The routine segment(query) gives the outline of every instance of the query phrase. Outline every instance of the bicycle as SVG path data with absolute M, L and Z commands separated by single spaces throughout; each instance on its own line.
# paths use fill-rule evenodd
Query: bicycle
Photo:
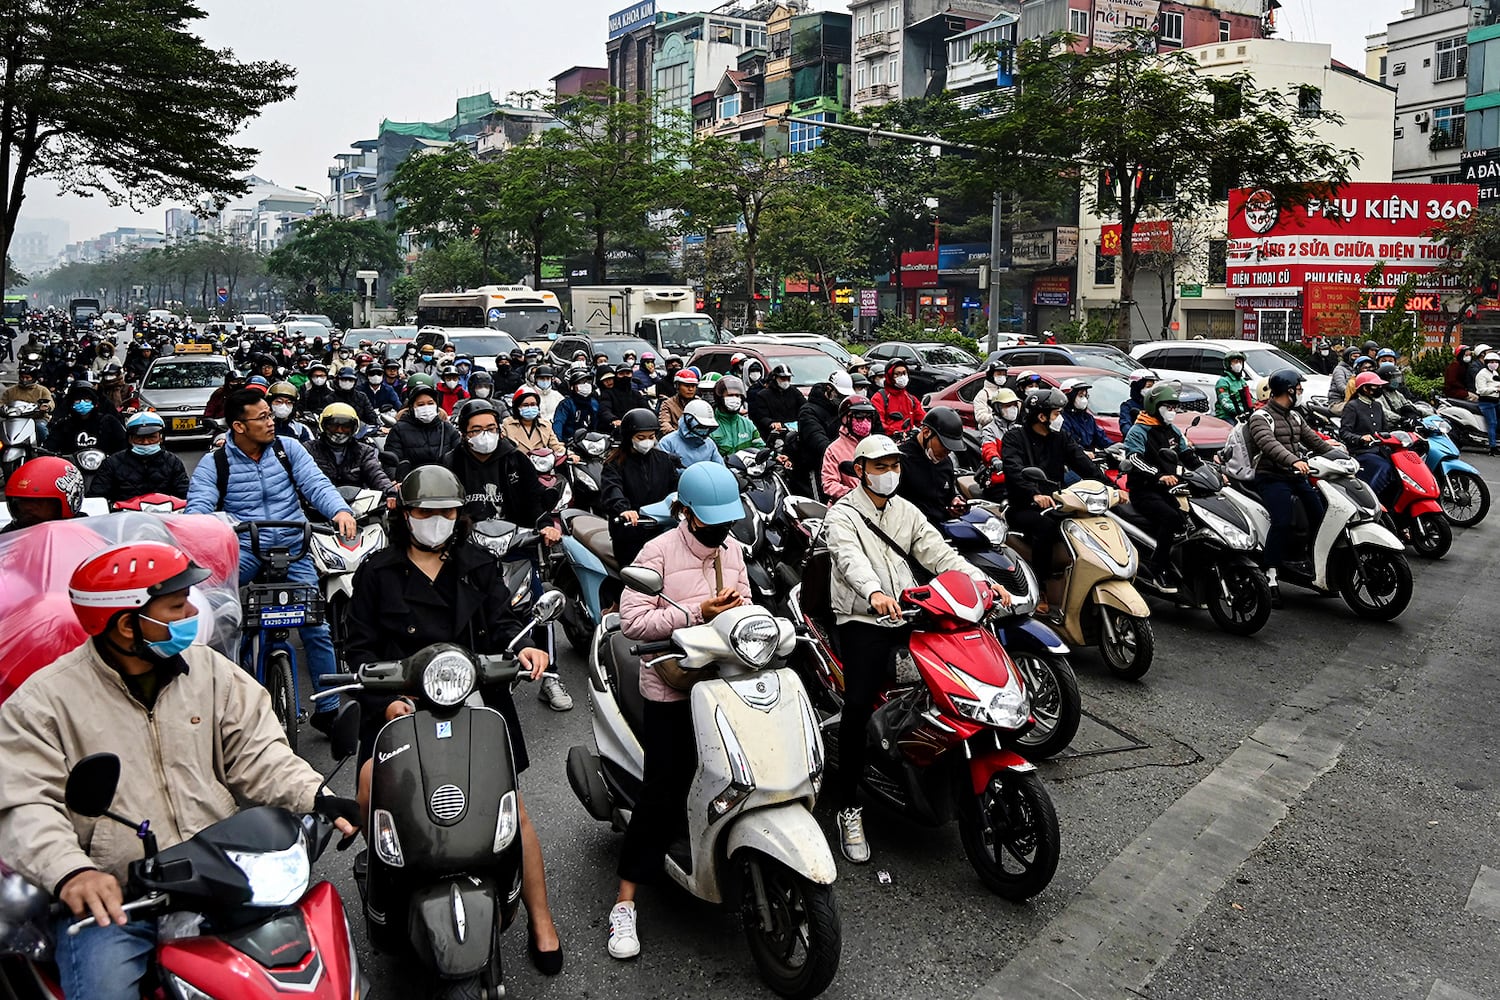
M 236 523 L 235 532 L 250 535 L 251 552 L 261 565 L 255 579 L 240 588 L 244 624 L 239 663 L 269 692 L 277 719 L 282 723 L 291 749 L 297 750 L 300 715 L 295 651 L 289 641 L 290 629 L 324 624 L 325 603 L 319 586 L 289 580 L 289 566 L 309 551 L 312 532 L 335 533 L 337 528 L 300 521 L 262 520 Z M 295 556 L 290 546 L 278 545 L 262 551 L 260 533 L 264 529 L 292 529 L 300 532 L 303 540 Z

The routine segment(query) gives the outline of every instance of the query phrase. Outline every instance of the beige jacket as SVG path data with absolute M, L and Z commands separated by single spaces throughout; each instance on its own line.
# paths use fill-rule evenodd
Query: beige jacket
M 121 779 L 111 811 L 131 820 L 149 820 L 161 848 L 171 847 L 237 811 L 240 802 L 275 805 L 308 812 L 322 778 L 289 748 L 266 691 L 246 672 L 209 647 L 193 645 L 183 656 L 189 670 L 164 684 L 150 713 L 130 694 L 118 673 L 104 662 L 89 641 L 32 675 L 0 709 L 0 857 L 29 880 L 50 891 L 78 869 L 97 868 L 125 879 L 128 863 L 143 856 L 142 845 L 130 829 L 116 822 L 73 815 L 63 803 L 68 769 L 89 753 L 114 752 L 122 761 Z
M 915 506 L 899 496 L 890 497 L 883 510 L 878 510 L 862 486 L 851 491 L 830 508 L 823 525 L 822 542 L 829 550 L 833 565 L 830 583 L 831 606 L 838 624 L 854 621 L 875 623 L 877 618 L 869 612 L 870 597 L 877 591 L 897 599 L 903 590 L 916 585 L 906 554 L 935 574 L 957 569 L 984 583 L 986 575 L 958 554 Z M 903 548 L 898 552 L 873 532 L 860 513 Z
M 501 425 L 500 431 L 503 436 L 516 444 L 518 448 L 528 453 L 534 449 L 545 448 L 552 450 L 557 456 L 566 454 L 566 447 L 556 436 L 549 421 L 540 418 L 534 421 L 532 427 L 529 431 L 518 417 L 508 417 Z

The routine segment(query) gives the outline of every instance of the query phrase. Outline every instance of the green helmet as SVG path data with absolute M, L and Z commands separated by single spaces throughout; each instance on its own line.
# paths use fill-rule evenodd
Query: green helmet
M 1234 361 L 1238 361 L 1243 364 L 1246 360 L 1245 354 L 1241 351 L 1235 350 L 1227 354 L 1224 359 L 1225 372 L 1231 372 L 1231 365 Z
M 463 508 L 466 498 L 463 486 L 453 472 L 441 466 L 433 465 L 424 465 L 413 470 L 402 479 L 399 492 L 399 506 L 404 509 L 420 508 L 434 510 Z
M 1145 412 L 1153 417 L 1159 417 L 1159 409 L 1163 403 L 1179 403 L 1179 396 L 1177 388 L 1169 383 L 1158 383 L 1146 391 L 1143 396 L 1143 407 Z

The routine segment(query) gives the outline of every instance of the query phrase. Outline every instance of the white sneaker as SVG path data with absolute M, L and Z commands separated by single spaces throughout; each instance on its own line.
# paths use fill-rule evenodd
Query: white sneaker
M 864 864 L 870 860 L 870 850 L 864 834 L 862 819 L 862 808 L 856 807 L 838 811 L 837 816 L 843 854 L 851 863 Z
M 610 926 L 608 944 L 608 950 L 611 957 L 622 960 L 634 958 L 639 955 L 640 947 L 636 929 L 637 917 L 634 902 L 620 902 L 612 908 L 609 917 Z
M 539 698 L 553 710 L 560 712 L 571 710 L 573 706 L 573 698 L 565 688 L 559 678 L 553 677 L 543 678 L 538 694 Z

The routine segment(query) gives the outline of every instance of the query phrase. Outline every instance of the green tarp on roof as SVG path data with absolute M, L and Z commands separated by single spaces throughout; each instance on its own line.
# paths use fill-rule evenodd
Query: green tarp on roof
M 498 106 L 489 93 L 459 98 L 456 104 L 456 114 L 437 122 L 426 122 L 405 123 L 382 120 L 380 133 L 391 132 L 402 135 L 436 141 L 450 140 L 453 129 L 480 120 Z

